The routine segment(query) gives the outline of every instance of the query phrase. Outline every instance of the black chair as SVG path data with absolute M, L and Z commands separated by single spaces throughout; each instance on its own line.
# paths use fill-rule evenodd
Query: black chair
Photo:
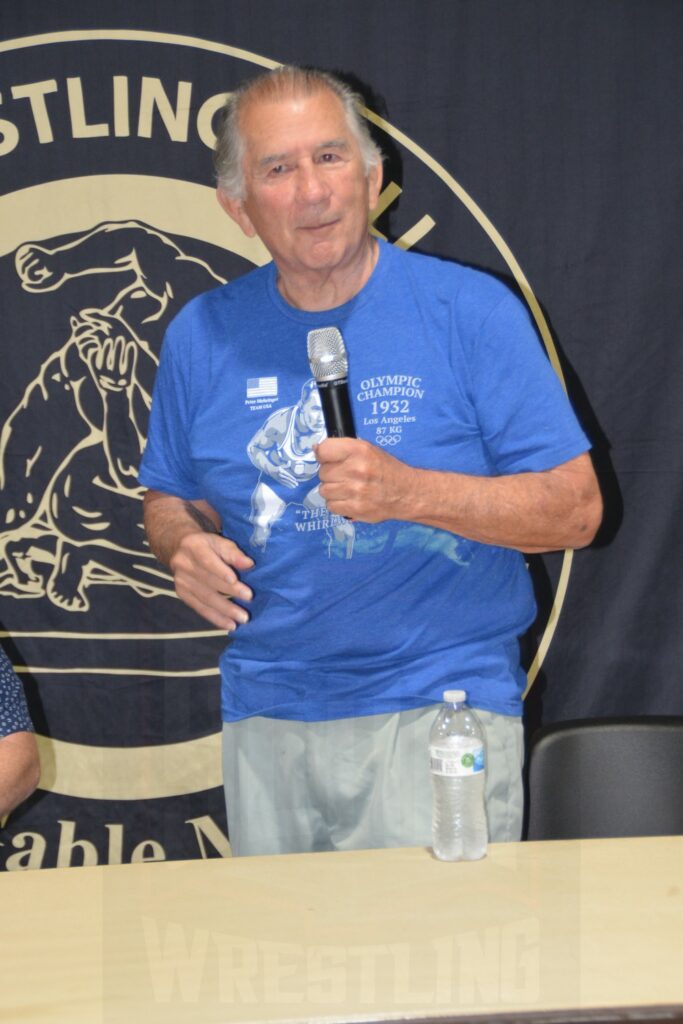
M 571 721 L 549 725 L 539 730 L 531 740 L 529 757 L 529 822 L 527 838 L 531 840 L 683 834 L 683 717 L 652 716 Z

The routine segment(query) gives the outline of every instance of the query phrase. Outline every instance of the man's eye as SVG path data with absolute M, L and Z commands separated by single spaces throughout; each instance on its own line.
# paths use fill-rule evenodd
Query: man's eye
M 332 152 L 326 152 L 321 154 L 320 161 L 324 163 L 329 163 L 336 162 L 339 158 L 339 154 Z
M 269 176 L 278 176 L 282 174 L 286 169 L 286 165 L 279 164 L 271 167 L 269 171 Z

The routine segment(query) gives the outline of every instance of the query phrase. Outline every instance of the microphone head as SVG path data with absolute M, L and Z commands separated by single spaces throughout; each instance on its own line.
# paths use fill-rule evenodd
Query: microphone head
M 317 382 L 335 381 L 345 379 L 348 375 L 348 358 L 341 332 L 335 327 L 325 327 L 308 332 L 307 339 L 307 350 L 310 367 Z

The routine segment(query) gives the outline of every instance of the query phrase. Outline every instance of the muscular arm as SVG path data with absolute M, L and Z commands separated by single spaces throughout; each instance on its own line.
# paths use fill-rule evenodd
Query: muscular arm
M 270 476 L 291 487 L 295 487 L 298 482 L 292 473 L 288 470 L 284 460 L 278 449 L 287 434 L 288 417 L 292 411 L 288 409 L 277 411 L 271 415 L 250 441 L 247 450 L 249 457 L 256 468 Z
M 190 607 L 217 627 L 232 632 L 240 624 L 248 621 L 248 613 L 235 601 L 250 601 L 253 595 L 250 588 L 241 582 L 238 574 L 253 567 L 253 560 L 241 551 L 234 542 L 220 535 L 220 517 L 206 501 L 190 501 L 149 489 L 144 497 L 144 516 L 145 528 L 152 551 L 161 562 L 169 566 L 173 574 L 177 596 Z
M 16 732 L 0 739 L 0 818 L 5 816 L 30 795 L 37 786 L 40 776 L 40 767 L 35 736 L 30 732 Z
M 550 470 L 494 477 L 480 477 L 411 467 L 365 441 L 327 438 L 316 450 L 320 465 L 321 493 L 332 513 L 367 522 L 395 519 L 411 521 L 453 532 L 472 540 L 533 553 L 586 546 L 593 539 L 601 520 L 602 500 L 589 455 L 583 454 Z

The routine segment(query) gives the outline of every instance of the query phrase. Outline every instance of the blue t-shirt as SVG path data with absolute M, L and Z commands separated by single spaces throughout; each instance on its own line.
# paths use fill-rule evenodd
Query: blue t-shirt
M 4 651 L 0 647 L 0 738 L 18 732 L 33 731 L 33 727 L 28 711 L 21 683 Z
M 140 472 L 142 485 L 187 499 L 205 499 L 220 514 L 223 533 L 256 560 L 245 579 L 254 592 L 250 623 L 239 627 L 221 659 L 223 716 L 226 722 L 253 714 L 311 720 L 403 710 L 439 701 L 445 687 L 466 688 L 472 705 L 506 714 L 520 714 L 524 684 L 517 639 L 535 617 L 535 603 L 523 555 L 513 550 L 477 543 L 437 529 L 407 522 L 352 523 L 328 513 L 318 491 L 317 465 L 311 446 L 321 439 L 319 402 L 307 358 L 307 333 L 331 325 L 341 330 L 349 356 L 349 383 L 357 434 L 413 466 L 489 476 L 550 469 L 589 448 L 523 305 L 498 279 L 460 265 L 402 251 L 382 242 L 377 267 L 365 287 L 348 304 L 320 313 L 291 308 L 279 295 L 273 263 L 189 302 L 169 327 L 156 380 L 148 441 Z

